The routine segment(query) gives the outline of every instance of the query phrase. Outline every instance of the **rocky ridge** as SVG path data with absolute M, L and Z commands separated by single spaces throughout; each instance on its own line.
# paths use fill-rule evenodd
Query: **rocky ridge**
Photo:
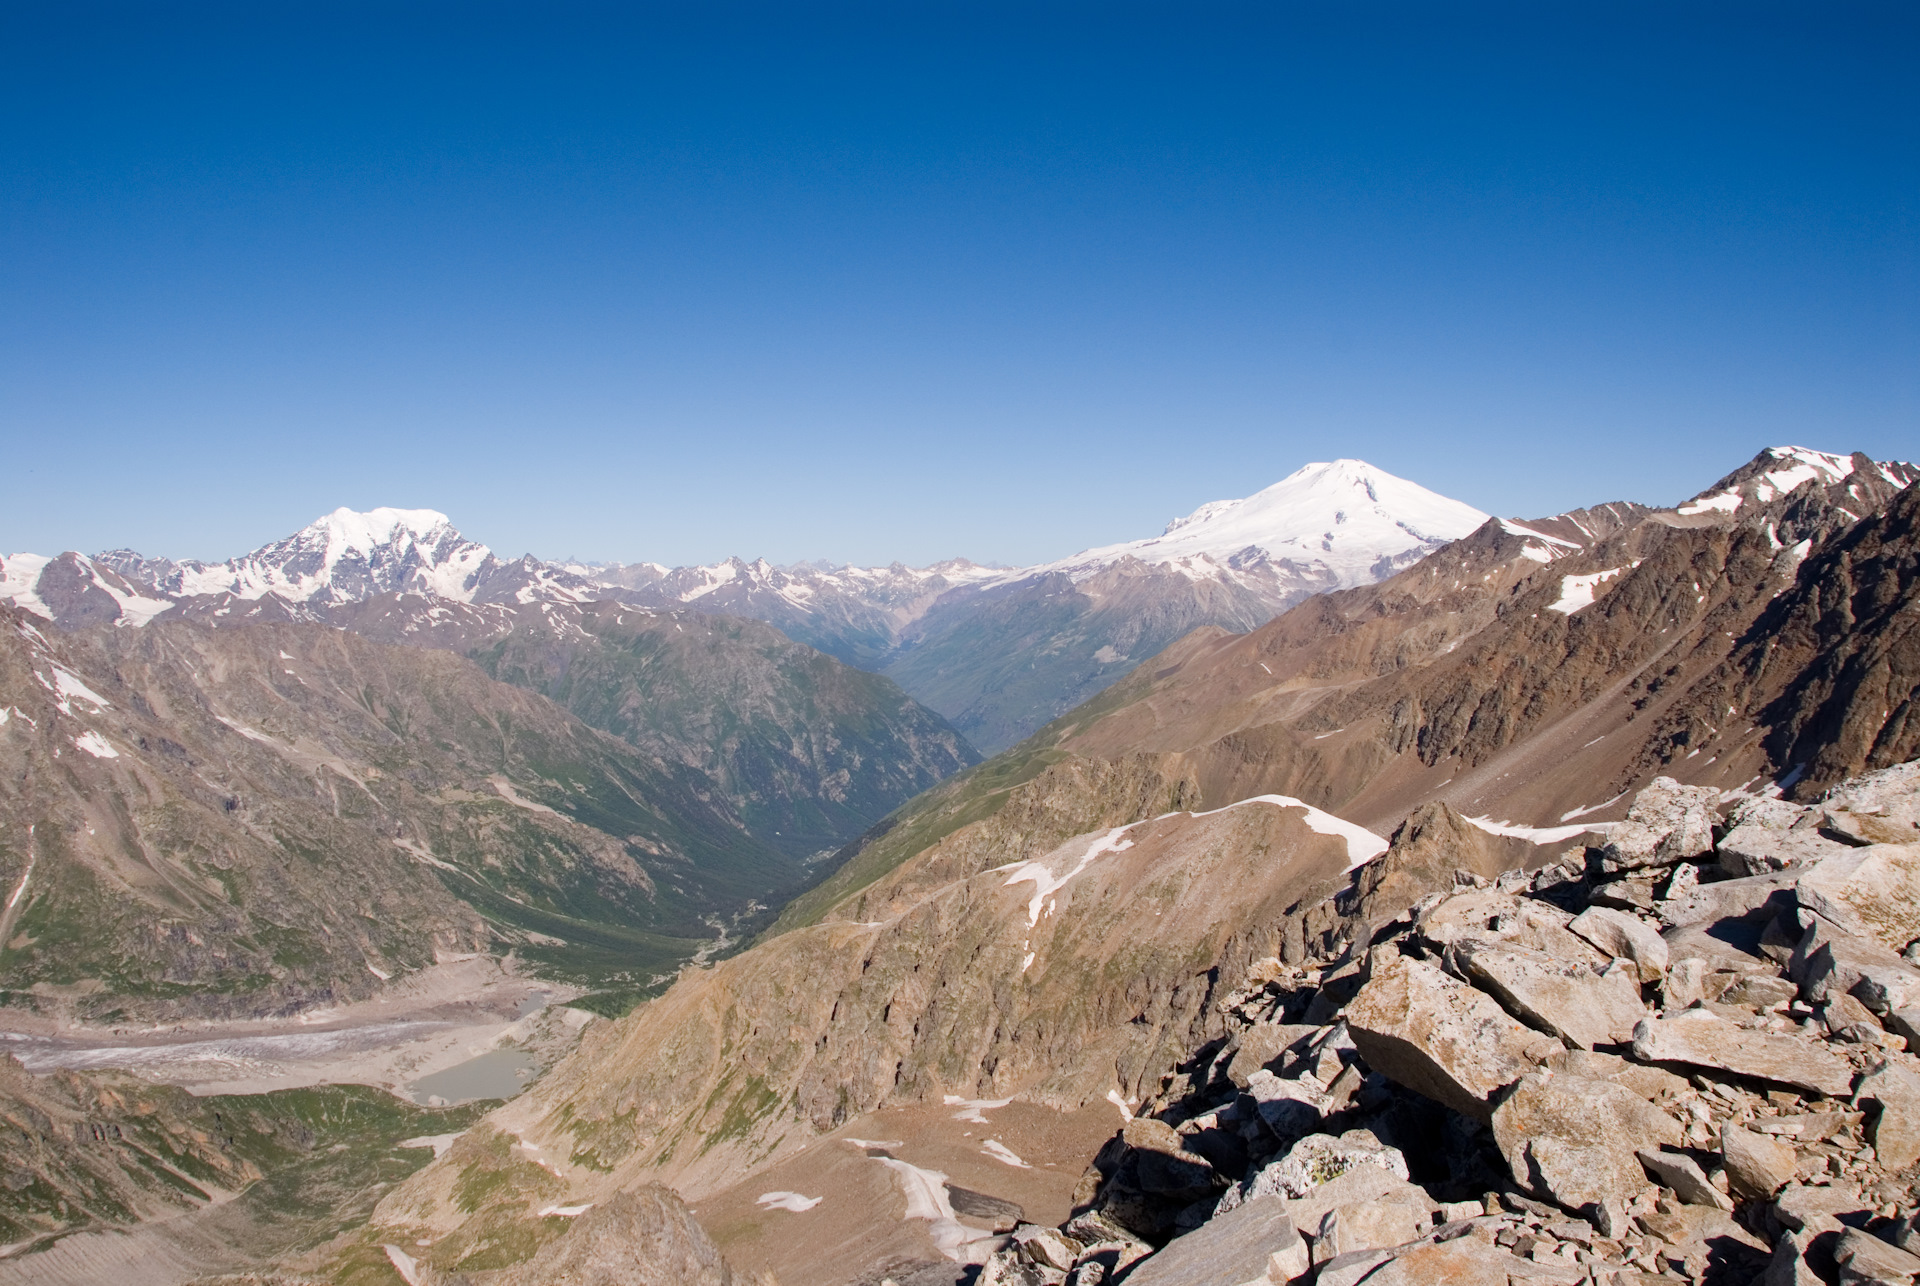
M 943 720 L 885 679 L 845 665 L 756 621 L 682 609 L 660 610 L 615 601 L 619 590 L 529 557 L 505 563 L 433 511 L 380 510 L 365 514 L 339 510 L 286 539 L 219 566 L 154 560 L 120 549 L 95 558 L 14 556 L 0 566 L 0 597 L 67 631 L 184 619 L 219 630 L 266 624 L 334 627 L 388 643 L 448 650 L 478 660 L 495 677 L 552 698 L 591 725 L 702 775 L 756 838 L 795 858 L 816 857 L 841 845 L 911 796 L 978 759 L 977 752 Z
M 1143 759 L 1165 774 L 1191 778 L 1200 798 L 1215 804 L 1264 793 L 1287 794 L 1377 829 L 1391 830 L 1425 801 L 1444 800 L 1493 837 L 1550 846 L 1569 844 L 1588 823 L 1619 819 L 1633 793 L 1659 773 L 1724 789 L 1752 789 L 1777 778 L 1792 792 L 1815 793 L 1842 777 L 1920 753 L 1909 711 L 1916 676 L 1909 635 L 1920 547 L 1920 490 L 1899 489 L 1863 456 L 1840 482 L 1808 477 L 1787 495 L 1687 516 L 1621 503 L 1535 521 L 1495 520 L 1378 585 L 1318 595 L 1247 635 L 1198 630 L 1108 690 L 989 764 L 932 789 L 851 848 L 836 875 L 786 909 L 782 925 L 807 924 L 947 832 L 998 806 L 1009 784 L 1064 761 Z M 1770 451 L 1733 476 L 1763 477 L 1777 462 Z
M 1178 811 L 1084 835 L 1065 845 L 1029 842 L 1033 859 L 983 871 L 961 852 L 911 886 L 899 882 L 867 923 L 820 925 L 685 976 L 665 995 L 616 1024 L 588 1029 L 581 1047 L 533 1088 L 466 1135 L 444 1159 L 386 1199 L 374 1223 L 379 1235 L 429 1242 L 437 1267 L 463 1271 L 502 1241 L 555 1235 L 531 1210 L 600 1201 L 637 1183 L 668 1182 L 691 1200 L 716 1192 L 744 1174 L 794 1155 L 863 1113 L 929 1098 L 1025 1099 L 1067 1111 L 1140 1086 L 1218 1023 L 1205 1007 L 1212 986 L 1193 977 L 1196 960 L 1252 961 L 1282 946 L 1271 931 L 1301 899 L 1338 888 L 1351 864 L 1383 849 L 1385 841 L 1287 800 L 1267 800 L 1202 815 Z M 1128 814 L 1165 788 L 1142 779 L 1108 784 Z

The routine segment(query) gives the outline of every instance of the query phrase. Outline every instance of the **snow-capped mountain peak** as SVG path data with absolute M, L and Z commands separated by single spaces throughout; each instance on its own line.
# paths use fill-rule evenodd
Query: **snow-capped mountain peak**
M 368 553 L 383 545 L 396 544 L 407 540 L 431 542 L 445 531 L 459 537 L 446 515 L 434 510 L 381 507 L 362 513 L 342 506 L 311 524 L 293 538 L 297 540 L 318 535 L 330 546 L 340 549 Z
M 288 537 L 224 564 L 182 563 L 159 587 L 176 595 L 228 593 L 250 600 L 272 594 L 294 601 L 348 601 L 383 592 L 417 592 L 470 602 L 482 572 L 496 562 L 488 547 L 465 539 L 445 515 L 433 510 L 381 508 L 362 513 L 346 508 L 336 509 Z
M 1284 565 L 1324 589 L 1368 583 L 1479 527 L 1489 515 L 1359 460 L 1343 459 L 1309 464 L 1263 490 L 1242 499 L 1210 502 L 1168 524 L 1160 536 L 1086 550 L 1069 558 L 1016 573 L 1065 572 L 1082 579 L 1125 558 L 1176 567 L 1191 576 L 1223 577 L 1256 563 Z

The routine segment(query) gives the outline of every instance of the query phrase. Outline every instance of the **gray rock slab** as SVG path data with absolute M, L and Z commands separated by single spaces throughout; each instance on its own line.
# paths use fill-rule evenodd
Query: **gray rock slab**
M 1920 1076 L 1906 1066 L 1889 1062 L 1862 1077 L 1856 1096 L 1856 1102 L 1877 1104 L 1877 1110 L 1869 1118 L 1866 1131 L 1880 1165 L 1892 1170 L 1903 1170 L 1920 1160 Z
M 1797 1167 L 1797 1155 L 1793 1147 L 1772 1136 L 1752 1131 L 1728 1122 L 1721 1130 L 1721 1146 L 1725 1170 L 1732 1192 L 1741 1197 L 1764 1200 L 1769 1199 L 1785 1185 L 1793 1180 Z
M 1833 1249 L 1833 1256 L 1840 1269 L 1839 1280 L 1842 1284 L 1859 1283 L 1911 1283 L 1920 1272 L 1920 1258 L 1860 1230 L 1847 1228 L 1840 1233 Z
M 1402 957 L 1371 978 L 1350 1003 L 1345 1015 L 1358 1051 L 1369 1068 L 1402 1085 L 1483 1122 L 1491 1118 L 1491 1099 L 1560 1047 L 1560 1042 L 1530 1029 L 1506 1013 L 1495 1000 L 1427 964 Z
M 1307 1272 L 1307 1250 L 1280 1197 L 1260 1196 L 1172 1241 L 1155 1254 L 1137 1263 L 1125 1280 L 1132 1286 L 1193 1286 L 1197 1283 L 1214 1283 L 1218 1286 L 1269 1286 L 1290 1281 Z
M 1664 1144 L 1677 1146 L 1683 1137 L 1680 1123 L 1631 1091 L 1611 1081 L 1577 1076 L 1539 1073 L 1524 1076 L 1491 1116 L 1495 1140 L 1517 1183 L 1535 1195 L 1555 1202 L 1563 1208 L 1613 1223 L 1628 1200 L 1648 1186 L 1637 1150 Z
M 1324 1116 L 1335 1108 L 1325 1086 L 1310 1077 L 1282 1078 L 1263 1068 L 1252 1073 L 1246 1087 L 1263 1121 L 1282 1140 L 1299 1138 L 1317 1131 Z
M 1850 846 L 1823 837 L 1817 831 L 1784 829 L 1755 822 L 1735 826 L 1717 846 L 1721 868 L 1736 876 L 1757 876 L 1810 865 L 1846 853 Z
M 1613 826 L 1597 856 L 1601 871 L 1611 873 L 1685 861 L 1710 851 L 1718 792 L 1710 788 L 1683 786 L 1670 777 L 1656 777 L 1636 798 L 1624 821 Z
M 1825 1279 L 1815 1272 L 1806 1256 L 1815 1234 L 1800 1232 L 1789 1232 L 1782 1235 L 1777 1242 L 1770 1260 L 1754 1286 L 1827 1286 Z
M 1803 871 L 1794 888 L 1800 905 L 1814 911 L 1849 932 L 1870 936 L 1891 951 L 1901 952 L 1920 935 L 1920 843 L 1910 844 L 1883 844 L 1848 849 Z
M 1681 896 L 1660 902 L 1660 916 L 1666 924 L 1676 927 L 1709 923 L 1726 919 L 1746 919 L 1779 914 L 1794 907 L 1793 888 L 1798 879 L 1798 872 L 1781 871 L 1694 885 Z
M 1734 1208 L 1731 1199 L 1714 1187 L 1696 1162 L 1685 1153 L 1643 1148 L 1636 1153 L 1647 1173 L 1664 1186 L 1672 1190 L 1681 1201 L 1689 1204 L 1713 1206 L 1726 1210 Z
M 1853 1088 L 1853 1068 L 1810 1039 L 1743 1029 L 1705 1009 L 1690 1009 L 1669 1018 L 1644 1020 L 1636 1030 L 1633 1042 L 1634 1058 L 1648 1063 L 1679 1063 L 1786 1085 L 1833 1097 L 1845 1097 Z
M 1669 947 L 1656 926 L 1632 913 L 1608 907 L 1590 907 L 1569 924 L 1569 929 L 1612 957 L 1630 960 L 1635 964 L 1643 981 L 1656 981 L 1664 975 L 1669 963 Z
M 1313 1189 L 1306 1196 L 1287 1201 L 1287 1212 L 1297 1227 L 1316 1229 L 1323 1227 L 1327 1215 L 1337 1210 L 1364 1204 L 1394 1203 L 1423 1211 L 1430 1220 L 1435 1205 L 1424 1189 L 1388 1171 L 1363 1165 Z
M 1367 1131 L 1356 1130 L 1339 1137 L 1319 1134 L 1300 1139 L 1285 1154 L 1222 1195 L 1215 1211 L 1222 1214 L 1244 1201 L 1263 1195 L 1275 1195 L 1285 1199 L 1302 1199 L 1357 1169 L 1388 1176 L 1394 1185 L 1368 1187 L 1363 1194 L 1349 1185 L 1338 1192 L 1353 1192 L 1352 1200 L 1369 1200 L 1381 1194 L 1400 1191 L 1410 1177 L 1407 1163 L 1401 1151 L 1384 1145 Z M 1310 1220 L 1304 1213 L 1295 1212 L 1295 1224 L 1310 1231 L 1317 1226 L 1317 1215 Z
M 1599 975 L 1582 963 L 1564 963 L 1542 952 L 1516 947 L 1468 942 L 1456 947 L 1456 957 L 1479 988 L 1493 995 L 1511 1014 L 1534 1027 L 1560 1037 L 1586 1050 L 1596 1045 L 1628 1043 L 1638 1022 L 1648 1015 L 1631 966 Z
M 1586 1268 L 1542 1263 L 1513 1256 L 1498 1247 L 1470 1236 L 1442 1242 L 1416 1244 L 1396 1251 L 1377 1267 L 1352 1281 L 1364 1281 L 1367 1286 L 1507 1286 L 1511 1283 L 1538 1283 L 1542 1286 L 1587 1282 Z M 1322 1283 L 1330 1281 L 1323 1269 Z
M 1398 1194 L 1396 1197 L 1350 1203 L 1336 1207 L 1323 1217 L 1313 1243 L 1314 1258 L 1336 1256 L 1357 1251 L 1399 1246 L 1412 1241 L 1431 1230 L 1432 1222 L 1425 1203 Z
M 1799 985 L 1804 996 L 1817 1003 L 1831 992 L 1853 994 L 1877 1014 L 1920 1005 L 1920 970 L 1872 936 L 1861 934 L 1813 910 L 1802 907 L 1797 914 L 1803 931 L 1788 964 L 1789 974 Z
M 1775 1216 L 1783 1227 L 1794 1231 L 1813 1230 L 1836 1226 L 1839 1220 L 1871 1215 L 1877 1203 L 1874 1199 L 1864 1196 L 1858 1188 L 1850 1185 L 1810 1186 L 1790 1183 L 1775 1196 L 1773 1206 Z
M 1646 1231 L 1688 1253 L 1738 1248 L 1747 1252 L 1757 1252 L 1761 1264 L 1771 1248 L 1767 1242 L 1739 1223 L 1728 1213 L 1716 1207 L 1682 1204 L 1665 1211 L 1654 1210 L 1638 1216 L 1636 1222 Z
M 1305 1025 L 1259 1023 L 1240 1033 L 1226 1069 L 1227 1078 L 1238 1088 L 1246 1088 L 1249 1077 L 1276 1061 L 1291 1048 L 1312 1038 L 1321 1029 Z

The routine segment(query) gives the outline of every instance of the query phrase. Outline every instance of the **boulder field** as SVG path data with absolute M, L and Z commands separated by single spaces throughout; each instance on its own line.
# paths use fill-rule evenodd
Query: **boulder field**
M 1313 1282 L 1321 1286 L 1411 1286 L 1415 1283 L 1912 1283 L 1920 1272 L 1920 979 L 1920 761 L 1847 781 L 1810 806 L 1654 781 L 1611 835 L 1534 873 L 1469 874 L 1370 925 L 1361 916 L 1324 955 L 1267 962 L 1221 1004 L 1231 1029 L 1164 1077 L 1159 1092 L 1101 1151 L 1081 1182 L 1074 1216 L 1056 1229 L 1020 1225 L 980 1269 L 976 1286 Z

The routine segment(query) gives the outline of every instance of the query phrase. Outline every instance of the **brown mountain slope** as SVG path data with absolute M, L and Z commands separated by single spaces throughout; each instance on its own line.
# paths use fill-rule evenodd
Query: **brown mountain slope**
M 1884 504 L 1910 511 L 1915 497 L 1862 469 L 1851 482 L 1824 486 L 1814 481 L 1736 514 L 1616 511 L 1617 526 L 1581 521 L 1587 532 L 1547 548 L 1518 534 L 1547 524 L 1493 524 L 1380 586 L 1319 597 L 1250 635 L 1194 639 L 1051 730 L 1054 751 L 1102 757 L 1120 753 L 1174 755 L 1210 805 L 1268 791 L 1293 794 L 1380 829 L 1390 829 L 1423 799 L 1445 800 L 1466 814 L 1542 827 L 1618 815 L 1621 797 L 1659 772 L 1730 788 L 1787 772 L 1796 762 L 1774 730 L 1792 719 L 1787 709 L 1747 699 L 1678 737 L 1665 725 L 1694 682 L 1735 656 L 1758 656 L 1786 623 L 1814 613 L 1773 671 L 1774 689 L 1827 664 L 1823 648 L 1882 650 L 1895 647 L 1900 577 L 1880 570 L 1913 540 L 1896 513 L 1854 526 L 1857 511 Z M 1883 602 L 1861 612 L 1831 609 L 1834 560 L 1858 559 L 1839 550 L 1872 537 L 1866 576 Z M 1894 712 L 1857 705 L 1840 721 L 1871 739 Z M 1838 762 L 1807 778 L 1809 788 L 1829 783 L 1850 767 Z M 1713 490 L 1742 484 L 1738 472 Z
M 940 859 L 899 874 L 868 899 L 878 920 L 833 922 L 789 934 L 707 970 L 691 971 L 662 998 L 587 1036 L 575 1054 L 380 1206 L 374 1236 L 432 1242 L 428 1258 L 440 1269 L 491 1266 L 490 1250 L 504 1241 L 553 1236 L 536 1210 L 598 1200 L 645 1182 L 667 1180 L 691 1200 L 716 1192 L 754 1171 L 799 1155 L 854 1119 L 896 1104 L 1010 1097 L 1068 1112 L 1112 1094 L 1137 1101 L 1159 1070 L 1221 1026 L 1210 999 L 1243 981 L 1250 965 L 1279 951 L 1286 914 L 1341 887 L 1353 862 L 1379 853 L 1385 842 L 1291 801 L 1261 799 L 1209 814 L 1174 813 L 1077 837 L 1024 863 L 980 869 L 978 856 L 994 846 L 952 841 Z
M 10 892 L 0 924 L 0 987 L 8 1003 L 87 1018 L 258 1015 L 367 995 L 380 980 L 457 953 L 557 938 L 621 956 L 630 968 L 671 968 L 711 932 L 701 918 L 779 894 L 800 880 L 798 865 L 753 840 L 696 775 L 586 727 L 542 697 L 492 680 L 470 662 L 442 652 L 381 646 L 335 629 L 298 625 L 211 630 L 184 622 L 60 635 L 7 608 L 0 619 L 0 870 Z
M 1819 595 L 1826 555 L 1860 518 L 1890 504 L 1915 470 L 1854 456 L 1844 479 L 1806 469 L 1770 449 L 1677 511 L 1616 504 L 1525 523 L 1499 519 L 1379 585 L 1317 596 L 1246 636 L 1199 630 L 1013 750 L 932 790 L 861 839 L 832 877 L 785 909 L 782 928 L 849 911 L 848 897 L 930 844 L 1003 806 L 1013 788 L 1063 764 L 1141 759 L 1160 778 L 1191 781 L 1199 804 L 1213 808 L 1265 792 L 1292 795 L 1386 833 L 1424 801 L 1445 801 L 1467 815 L 1562 843 L 1580 826 L 1619 817 L 1629 794 L 1659 772 L 1725 788 L 1754 785 L 1792 770 L 1771 729 L 1790 718 L 1784 707 L 1735 701 L 1680 740 L 1666 727 L 1695 682 L 1767 637 L 1773 608 Z M 1898 617 L 1886 613 L 1833 646 L 1873 649 Z M 1855 721 L 1872 737 L 1895 714 L 1896 702 Z M 1783 664 L 1770 681 L 1778 691 L 1797 670 Z M 1812 789 L 1843 771 L 1839 765 L 1806 783 Z

